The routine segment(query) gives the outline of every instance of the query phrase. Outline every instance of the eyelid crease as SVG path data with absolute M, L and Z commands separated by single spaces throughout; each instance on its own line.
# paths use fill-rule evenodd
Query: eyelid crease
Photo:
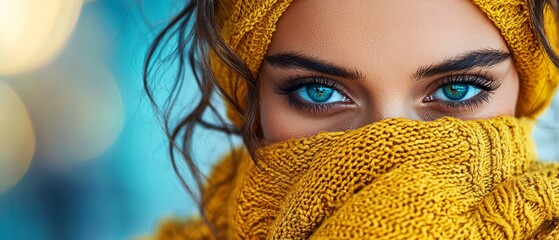
M 283 80 L 281 84 L 279 84 L 273 88 L 274 93 L 278 94 L 283 95 L 289 94 L 309 84 L 317 84 L 324 85 L 337 91 L 340 91 L 344 96 L 349 98 L 347 95 L 347 91 L 344 86 L 337 81 L 329 79 L 324 77 L 311 75 L 306 77 L 289 77 L 288 80 Z
M 423 102 L 432 105 L 436 105 L 443 106 L 450 109 L 457 110 L 468 108 L 470 111 L 484 102 L 489 102 L 493 93 L 501 86 L 501 81 L 493 77 L 487 71 L 480 71 L 476 74 L 453 74 L 435 81 L 429 84 L 424 94 L 425 96 Z M 451 83 L 468 84 L 484 91 L 478 94 L 477 94 L 475 98 L 462 101 L 450 102 L 452 101 L 432 101 L 434 100 L 424 101 L 427 99 L 432 99 L 432 95 L 442 87 L 448 84 L 453 84 Z M 429 94 L 425 93 L 429 92 Z
M 341 109 L 349 107 L 354 102 L 352 98 L 348 96 L 348 92 L 342 84 L 337 81 L 321 76 L 309 76 L 303 77 L 298 76 L 286 78 L 289 80 L 283 80 L 281 84 L 273 89 L 274 93 L 281 95 L 285 95 L 288 103 L 292 107 L 308 111 L 314 114 L 319 114 L 336 112 L 336 109 Z M 306 100 L 301 100 L 299 96 L 293 96 L 293 94 L 300 89 L 311 84 L 316 84 L 323 85 L 336 91 L 345 98 L 348 99 L 348 102 L 322 103 L 319 104 L 315 103 L 306 102 Z
M 494 78 L 487 72 L 481 71 L 475 74 L 464 74 L 466 73 L 458 74 L 452 74 L 444 77 L 432 82 L 428 85 L 427 90 L 432 89 L 438 89 L 449 83 L 455 83 L 470 84 L 479 88 L 486 91 L 493 91 L 499 88 L 501 84 L 501 81 Z

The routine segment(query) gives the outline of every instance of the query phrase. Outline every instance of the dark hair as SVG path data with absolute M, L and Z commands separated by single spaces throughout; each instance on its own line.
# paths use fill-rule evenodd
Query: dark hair
M 204 183 L 203 177 L 192 156 L 192 143 L 195 127 L 200 127 L 221 132 L 231 136 L 240 136 L 253 159 L 258 159 L 256 151 L 261 144 L 260 140 L 261 132 L 258 125 L 258 81 L 247 66 L 230 48 L 225 42 L 219 32 L 223 19 L 218 19 L 217 12 L 222 5 L 221 0 L 190 0 L 185 6 L 156 37 L 149 49 L 145 62 L 143 76 L 145 90 L 158 116 L 162 119 L 165 132 L 169 140 L 169 148 L 170 156 L 173 167 L 185 189 L 199 206 L 201 216 L 211 228 L 212 224 L 205 216 L 203 199 L 207 198 L 201 190 Z M 248 105 L 245 109 L 238 105 L 237 94 L 228 95 L 219 84 L 210 66 L 209 54 L 215 54 L 221 62 L 230 68 L 247 85 L 248 95 Z M 546 36 L 543 25 L 545 8 L 549 7 L 555 15 L 559 16 L 559 0 L 529 0 L 531 17 L 542 45 L 555 65 L 559 67 L 559 55 L 553 51 L 552 44 Z M 193 109 L 188 109 L 189 113 L 184 116 L 174 116 L 185 79 L 185 73 L 189 69 L 193 70 L 196 86 L 201 93 L 200 98 L 194 98 L 195 103 Z M 154 96 L 159 84 L 157 74 L 162 67 L 175 65 L 179 68 L 174 75 L 168 95 L 164 102 L 159 103 Z M 218 108 L 213 101 L 216 94 L 232 107 L 243 119 L 243 124 L 240 128 L 228 122 L 224 116 L 218 112 Z M 189 174 L 193 177 L 194 183 L 187 183 L 184 176 L 179 168 L 177 154 L 186 164 Z M 217 117 L 217 122 L 209 122 L 202 117 L 206 114 L 211 114 Z M 229 173 L 233 176 L 235 169 Z
M 558 47 L 559 45 L 559 39 L 548 39 L 545 29 L 544 24 L 546 10 L 547 6 L 559 24 L 559 0 L 529 0 L 530 11 L 530 15 L 534 28 L 536 31 L 540 43 L 543 47 L 548 55 L 550 59 L 556 67 L 559 67 L 559 56 L 557 52 L 555 52 L 553 46 Z
M 192 142 L 195 129 L 199 127 L 220 132 L 230 136 L 237 136 L 242 137 L 244 144 L 254 158 L 259 144 L 257 131 L 253 127 L 257 121 L 256 108 L 259 103 L 251 101 L 245 110 L 237 104 L 236 94 L 228 95 L 220 85 L 211 69 L 209 57 L 210 53 L 215 54 L 222 63 L 226 65 L 247 83 L 248 99 L 258 99 L 257 82 L 248 67 L 229 47 L 224 41 L 219 32 L 219 27 L 217 16 L 217 8 L 220 0 L 190 0 L 184 7 L 164 28 L 155 38 L 148 50 L 143 71 L 144 88 L 151 103 L 157 115 L 162 121 L 162 125 L 169 141 L 168 148 L 173 168 L 184 188 L 198 206 L 202 219 L 210 228 L 214 234 L 218 237 L 216 229 L 204 211 L 204 199 L 211 198 L 203 191 L 204 177 L 192 156 Z M 185 107 L 177 102 L 184 86 L 185 73 L 192 69 L 196 86 L 189 85 L 190 88 L 196 87 L 201 93 L 200 97 L 192 99 L 191 109 L 186 109 L 189 113 L 184 116 L 174 116 L 175 112 L 183 112 Z M 228 122 L 224 116 L 218 112 L 218 108 L 213 101 L 216 93 L 238 113 L 244 119 L 243 124 L 240 128 Z M 158 102 L 155 97 L 161 80 L 156 76 L 172 66 L 177 66 L 176 72 L 172 78 L 168 94 L 164 102 Z M 195 183 L 188 183 L 179 164 L 181 160 L 186 166 L 187 172 Z M 210 114 L 217 118 L 216 122 L 209 122 L 204 118 L 204 114 Z M 236 169 L 230 169 L 228 180 L 234 176 Z M 233 161 L 239 161 L 237 157 L 233 155 Z M 234 147 L 230 140 L 230 149 Z

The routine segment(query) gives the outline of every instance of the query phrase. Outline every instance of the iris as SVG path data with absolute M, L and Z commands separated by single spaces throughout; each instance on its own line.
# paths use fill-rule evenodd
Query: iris
M 446 84 L 442 89 L 444 96 L 451 100 L 455 101 L 463 99 L 467 94 L 470 87 L 469 85 L 465 84 Z
M 333 89 L 323 85 L 319 84 L 311 84 L 307 86 L 306 87 L 306 91 L 310 99 L 314 101 L 315 102 L 320 102 L 320 103 L 328 101 L 332 96 L 334 92 L 334 90 Z

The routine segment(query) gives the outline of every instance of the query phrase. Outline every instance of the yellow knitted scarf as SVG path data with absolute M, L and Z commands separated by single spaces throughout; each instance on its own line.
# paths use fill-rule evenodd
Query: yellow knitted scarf
M 536 32 L 529 16 L 529 9 L 528 0 L 470 0 L 484 12 L 500 31 L 515 61 L 515 65 L 521 80 L 520 84 L 519 101 L 517 101 L 517 115 L 535 118 L 550 104 L 554 92 L 559 82 L 559 73 L 544 51 L 543 47 L 539 44 Z M 276 29 L 276 23 L 294 0 L 220 0 L 220 6 L 218 10 L 218 18 L 222 36 L 231 49 L 247 64 L 255 77 L 256 77 Z M 240 107 L 247 108 L 247 86 L 228 65 L 213 56 L 212 61 L 212 67 L 220 85 L 225 91 Z M 550 10 L 546 12 L 545 27 L 550 38 L 558 50 L 558 25 Z M 235 125 L 241 126 L 243 122 L 243 117 L 231 107 L 228 107 L 228 116 Z
M 501 117 L 492 120 L 463 121 L 452 118 L 445 118 L 430 122 L 424 122 L 400 119 L 388 119 L 352 131 L 323 133 L 313 137 L 291 140 L 266 147 L 260 151 L 264 159 L 257 168 L 242 152 L 235 153 L 244 159 L 237 163 L 229 158 L 216 167 L 209 181 L 207 189 L 206 213 L 223 239 L 475 239 L 559 239 L 559 165 L 534 162 L 534 147 L 531 138 L 531 120 Z M 201 222 L 182 223 L 177 221 L 165 223 L 158 233 L 159 239 L 212 239 L 209 228 Z
M 449 117 L 430 122 L 422 122 L 399 119 L 389 119 L 347 132 L 323 133 L 313 137 L 287 141 L 263 148 L 261 152 L 263 159 L 257 168 L 244 151 L 236 152 L 217 165 L 208 181 L 205 191 L 204 212 L 213 224 L 208 224 L 196 219 L 184 222 L 170 221 L 162 225 L 157 234 L 158 239 L 213 239 L 210 227 L 223 239 L 462 239 L 559 239 L 559 165 L 534 162 L 534 147 L 530 139 L 532 119 L 548 105 L 559 80 L 559 75 L 539 44 L 529 17 L 528 0 L 471 0 L 482 10 L 501 32 L 513 56 L 521 80 L 517 114 L 527 119 L 503 117 L 490 120 L 462 121 Z M 270 43 L 278 20 L 293 0 L 219 0 L 217 19 L 222 36 L 234 52 L 245 62 L 255 77 Z M 238 106 L 247 107 L 247 85 L 225 64 L 212 54 L 211 65 L 220 85 Z M 243 116 L 229 108 L 228 116 L 237 127 L 243 125 Z M 551 39 L 558 36 L 555 21 L 548 17 L 546 26 Z

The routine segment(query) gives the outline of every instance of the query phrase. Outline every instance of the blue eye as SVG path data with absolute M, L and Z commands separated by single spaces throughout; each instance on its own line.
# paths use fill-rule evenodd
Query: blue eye
M 449 83 L 442 86 L 438 89 L 435 92 L 432 96 L 433 100 L 439 100 L 451 102 L 459 102 L 468 100 L 474 97 L 479 94 L 482 90 L 476 87 L 471 84 L 463 83 Z
M 294 93 L 303 100 L 312 103 L 317 103 L 322 104 L 327 103 L 344 102 L 347 98 L 343 95 L 333 88 L 326 85 L 320 84 L 308 84 L 296 90 Z

